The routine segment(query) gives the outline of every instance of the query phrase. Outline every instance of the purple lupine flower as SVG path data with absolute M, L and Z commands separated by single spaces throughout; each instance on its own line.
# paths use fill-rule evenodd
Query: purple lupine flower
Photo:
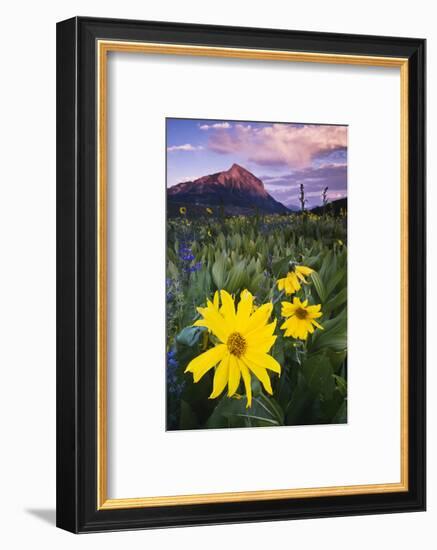
M 174 349 L 170 349 L 167 353 L 167 369 L 166 373 L 167 377 L 167 384 L 168 392 L 173 395 L 177 398 L 180 397 L 185 385 L 185 381 L 178 382 L 178 378 L 177 371 L 179 364 L 176 357 L 176 353 Z

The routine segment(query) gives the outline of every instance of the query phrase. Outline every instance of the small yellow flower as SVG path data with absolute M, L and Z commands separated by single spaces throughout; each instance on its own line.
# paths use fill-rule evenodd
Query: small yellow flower
M 266 303 L 253 312 L 253 295 L 247 290 L 241 291 L 239 303 L 236 309 L 234 298 L 226 291 L 221 289 L 220 294 L 216 292 L 212 302 L 208 299 L 206 308 L 196 308 L 203 318 L 193 324 L 207 328 L 219 341 L 217 345 L 193 359 L 188 365 L 185 371 L 193 373 L 193 379 L 196 384 L 210 369 L 216 366 L 213 384 L 213 390 L 209 399 L 216 398 L 221 395 L 227 384 L 229 397 L 236 395 L 242 377 L 246 392 L 247 402 L 246 407 L 250 407 L 252 402 L 251 378 L 252 374 L 259 379 L 267 393 L 272 394 L 271 382 L 267 369 L 280 374 L 281 370 L 280 364 L 268 353 L 277 338 L 273 333 L 276 327 L 276 320 L 271 323 L 267 324 L 273 308 L 273 303 Z
M 321 304 L 308 306 L 308 299 L 303 302 L 297 297 L 294 297 L 293 302 L 282 302 L 282 316 L 287 318 L 280 328 L 284 330 L 284 336 L 291 337 L 303 340 L 307 340 L 308 334 L 314 333 L 314 327 L 316 327 L 323 330 L 323 328 L 315 319 L 322 317 Z
M 207 207 L 206 210 L 207 213 L 211 215 L 213 214 L 213 210 L 211 208 Z
M 301 286 L 301 282 L 308 284 L 308 282 L 304 277 L 311 274 L 314 270 L 308 267 L 292 264 L 290 270 L 287 274 L 285 278 L 282 278 L 277 281 L 277 286 L 280 291 L 284 290 L 285 294 L 289 295 L 300 290 Z
M 179 211 L 182 215 L 186 215 L 187 210 L 186 207 L 181 207 L 180 206 Z

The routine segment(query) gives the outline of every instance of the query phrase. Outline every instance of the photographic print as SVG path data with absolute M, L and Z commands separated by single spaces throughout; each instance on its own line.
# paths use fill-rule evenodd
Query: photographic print
M 264 427 L 347 423 L 347 125 L 166 118 L 166 192 L 167 196 L 166 239 L 166 406 L 167 430 Z

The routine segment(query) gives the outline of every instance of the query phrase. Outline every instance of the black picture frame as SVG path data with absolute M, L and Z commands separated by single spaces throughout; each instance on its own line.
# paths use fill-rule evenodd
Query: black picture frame
M 75 533 L 131 529 L 340 516 L 425 510 L 425 305 L 426 301 L 425 250 L 425 40 L 418 39 L 170 23 L 76 17 L 57 24 L 57 526 Z M 120 509 L 97 509 L 97 378 L 96 369 L 97 347 L 97 209 L 96 176 L 97 171 L 96 46 L 98 39 L 138 41 L 238 48 L 406 58 L 408 62 L 408 186 L 409 192 L 408 215 L 409 224 L 408 239 L 408 365 L 408 490 L 403 492 L 301 498 Z

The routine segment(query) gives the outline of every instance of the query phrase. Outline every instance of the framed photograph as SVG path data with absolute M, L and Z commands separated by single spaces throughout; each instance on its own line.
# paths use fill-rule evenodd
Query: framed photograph
M 347 125 L 167 118 L 167 147 L 167 253 L 166 270 L 167 430 L 342 424 L 347 422 Z M 203 171 L 208 172 L 200 177 L 185 175 Z M 255 172 L 264 174 L 257 178 L 243 163 Z M 329 322 L 326 328 L 321 323 L 322 317 Z M 217 172 L 226 162 L 230 167 Z
M 85 532 L 425 510 L 425 40 L 417 39 L 73 17 L 57 25 L 57 526 L 75 533 Z

